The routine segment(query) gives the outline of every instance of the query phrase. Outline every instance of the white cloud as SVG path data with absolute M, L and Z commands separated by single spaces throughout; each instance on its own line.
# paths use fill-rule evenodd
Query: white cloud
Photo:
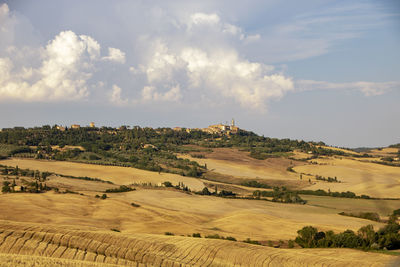
M 18 23 L 17 13 L 10 12 L 7 5 L 3 4 L 0 9 L 0 100 L 13 99 L 28 101 L 58 101 L 84 99 L 90 94 L 92 99 L 96 98 L 119 105 L 123 104 L 154 101 L 196 103 L 200 101 L 205 104 L 213 102 L 224 104 L 239 104 L 243 109 L 266 110 L 268 102 L 282 97 L 289 92 L 298 90 L 339 89 L 356 89 L 369 96 L 381 94 L 396 87 L 398 83 L 371 83 L 365 82 L 343 83 L 335 83 L 312 81 L 294 81 L 282 72 L 274 70 L 273 66 L 263 63 L 272 61 L 275 54 L 282 60 L 284 54 L 288 60 L 308 57 L 327 52 L 333 41 L 342 38 L 352 38 L 354 32 L 345 26 L 349 20 L 346 16 L 337 18 L 332 10 L 327 18 L 317 18 L 313 21 L 314 13 L 303 16 L 293 16 L 283 25 L 274 23 L 265 30 L 249 33 L 236 22 L 235 16 L 226 16 L 222 10 L 210 8 L 197 8 L 179 11 L 166 8 L 153 9 L 145 14 L 138 14 L 136 19 L 140 22 L 141 16 L 149 15 L 153 19 L 141 28 L 132 27 L 132 34 L 135 45 L 133 54 L 134 62 L 129 62 L 124 52 L 117 48 L 109 47 L 106 55 L 101 55 L 101 45 L 89 35 L 78 35 L 71 31 L 61 32 L 44 46 L 31 47 L 19 44 L 14 39 L 14 25 Z M 319 26 L 341 21 L 339 30 L 318 38 Z M 119 68 L 117 75 L 107 75 L 107 67 L 111 67 L 105 60 L 127 65 L 112 65 L 113 70 Z M 35 56 L 34 61 L 26 58 L 28 53 Z M 100 82 L 104 77 L 109 77 L 107 82 Z M 310 38 L 303 38 L 306 31 Z M 138 10 L 146 5 L 138 5 Z M 267 34 L 273 37 L 266 39 Z M 112 89 L 106 90 L 113 84 Z M 226 17 L 234 19 L 228 21 Z
M 324 81 L 304 80 L 296 81 L 296 90 L 300 91 L 321 90 L 356 90 L 362 92 L 366 96 L 374 96 L 381 95 L 392 90 L 400 90 L 400 82 L 367 82 L 363 81 L 343 83 L 333 83 Z
M 139 64 L 139 68 L 131 68 L 131 73 L 137 76 L 143 74 L 147 82 L 143 88 L 141 94 L 142 99 L 148 101 L 162 100 L 179 101 L 183 98 L 194 99 L 213 100 L 218 99 L 223 102 L 233 100 L 244 108 L 262 111 L 266 109 L 266 103 L 271 99 L 277 99 L 281 97 L 287 92 L 294 89 L 292 80 L 279 73 L 273 73 L 273 67 L 259 62 L 252 62 L 240 56 L 232 41 L 239 42 L 251 42 L 260 39 L 259 35 L 246 35 L 240 27 L 224 22 L 216 13 L 192 13 L 186 23 L 187 27 L 186 38 L 178 38 L 179 42 L 175 42 L 175 38 L 166 37 L 153 39 L 145 38 L 148 56 Z M 207 35 L 207 42 L 199 41 L 200 36 Z M 178 31 L 183 25 L 177 25 Z
M 175 101 L 180 99 L 181 92 L 181 88 L 185 88 L 185 94 L 191 94 L 196 89 L 206 95 L 211 99 L 216 97 L 232 99 L 246 108 L 262 110 L 266 108 L 265 104 L 268 100 L 282 97 L 285 93 L 294 89 L 292 80 L 280 74 L 272 73 L 273 67 L 260 63 L 248 61 L 240 58 L 235 50 L 222 50 L 211 52 L 205 51 L 199 48 L 191 47 L 184 47 L 176 51 L 169 50 L 167 45 L 158 42 L 152 57 L 147 64 L 142 67 L 143 71 L 147 76 L 148 86 L 144 87 L 142 94 L 142 98 L 146 100 L 158 100 L 167 98 Z M 171 90 L 163 94 L 156 91 L 158 87 L 163 87 L 164 84 L 175 84 L 180 85 L 175 90 Z
M 220 18 L 217 14 L 195 13 L 190 16 L 190 20 L 188 24 L 189 26 L 189 28 L 193 26 L 191 25 L 202 25 L 200 24 L 212 25 L 219 24 L 220 20 Z
M 1 35 L 0 42 L 0 48 L 4 47 L 4 46 L 9 43 L 13 41 L 14 35 L 12 31 L 14 28 L 16 23 L 16 19 L 15 16 L 11 15 L 10 12 L 8 5 L 4 3 L 0 5 L 0 37 Z
M 122 99 L 121 96 L 121 88 L 114 84 L 112 88 L 111 98 L 111 102 L 117 105 L 124 105 L 128 103 L 128 100 L 126 99 Z
M 181 86 L 177 85 L 171 88 L 170 89 L 170 90 L 163 93 L 158 92 L 156 88 L 153 86 L 145 86 L 142 90 L 142 94 L 141 92 L 142 97 L 142 101 L 146 102 L 149 101 L 163 101 L 174 102 L 178 102 L 181 100 L 182 96 L 180 91 L 180 87 Z
M 7 4 L 1 4 L 0 9 L 0 102 L 10 99 L 26 101 L 63 101 L 85 99 L 90 93 L 89 88 L 94 88 L 89 83 L 94 73 L 99 70 L 98 65 L 101 61 L 100 53 L 101 45 L 91 37 L 86 35 L 78 35 L 71 31 L 62 31 L 44 46 L 30 46 L 28 38 L 27 43 L 21 43 L 21 39 L 15 39 L 15 36 L 25 36 L 26 28 L 30 25 L 28 21 L 22 20 L 10 11 Z M 117 48 L 109 48 L 109 54 L 107 59 L 121 63 L 125 62 L 125 54 Z
M 103 57 L 104 60 L 108 60 L 114 62 L 121 63 L 121 64 L 125 63 L 126 59 L 125 58 L 125 53 L 120 50 L 119 49 L 110 47 L 111 48 L 108 48 L 109 55 L 107 57 Z
M 84 35 L 80 35 L 80 37 L 86 44 L 88 53 L 89 53 L 91 59 L 93 60 L 99 58 L 100 54 L 100 46 L 98 42 L 92 38 L 88 36 Z
M 208 40 L 212 39 L 212 34 L 221 35 L 225 35 L 232 36 L 237 38 L 237 40 L 248 42 L 253 42 L 258 40 L 262 37 L 258 34 L 252 35 L 247 35 L 244 30 L 240 27 L 231 23 L 223 22 L 218 14 L 212 13 L 195 13 L 190 15 L 188 22 L 186 23 L 188 31 L 195 36 L 197 35 L 197 31 L 206 28 L 209 33 L 207 37 Z
M 43 59 L 39 68 L 31 68 L 24 66 L 19 70 L 14 65 L 11 58 L 2 58 L 2 67 L 1 71 L 3 77 L 0 81 L 0 100 L 11 99 L 19 99 L 25 101 L 71 100 L 84 98 L 88 95 L 87 82 L 91 75 L 92 62 L 90 58 L 94 58 L 100 47 L 97 42 L 88 36 L 77 36 L 73 31 L 66 31 L 60 33 L 41 50 Z

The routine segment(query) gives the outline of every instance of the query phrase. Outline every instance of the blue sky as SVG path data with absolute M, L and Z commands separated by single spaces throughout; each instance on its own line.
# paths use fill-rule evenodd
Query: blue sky
M 198 1 L 97 1 L 27 1 L 0 1 L 0 128 L 18 126 L 87 124 L 92 121 L 101 126 L 136 125 L 158 127 L 203 127 L 235 118 L 239 126 L 265 136 L 321 141 L 332 145 L 349 147 L 368 146 L 384 146 L 400 142 L 400 44 L 400 1 L 394 1 Z

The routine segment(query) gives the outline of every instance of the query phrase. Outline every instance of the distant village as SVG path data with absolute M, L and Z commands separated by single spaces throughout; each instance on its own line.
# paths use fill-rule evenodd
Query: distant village
M 230 124 L 226 123 L 221 123 L 213 125 L 211 125 L 206 128 L 189 128 L 177 127 L 171 128 L 175 131 L 185 131 L 189 133 L 193 131 L 201 131 L 206 132 L 212 134 L 221 134 L 221 135 L 225 134 L 227 135 L 232 134 L 236 134 L 238 133 L 240 129 L 235 125 L 235 121 L 236 120 L 232 119 Z M 64 126 L 60 126 L 58 124 L 55 128 L 61 131 L 66 131 L 68 127 Z M 81 127 L 80 125 L 76 124 L 72 124 L 69 129 L 80 129 Z M 89 125 L 90 128 L 96 128 L 95 123 L 91 122 Z M 128 126 L 121 126 L 117 129 L 119 130 L 123 130 L 128 128 Z
M 226 123 L 226 124 L 221 123 L 213 125 L 211 125 L 206 128 L 190 128 L 174 127 L 173 130 L 178 131 L 186 130 L 189 134 L 192 131 L 201 131 L 206 132 L 212 134 L 225 134 L 229 135 L 230 134 L 234 134 L 238 133 L 240 129 L 235 124 L 234 118 L 233 120 L 232 118 L 231 124 Z

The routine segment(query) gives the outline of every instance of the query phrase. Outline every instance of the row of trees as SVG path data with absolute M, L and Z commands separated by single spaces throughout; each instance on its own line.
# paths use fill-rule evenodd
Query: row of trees
M 387 225 L 375 232 L 373 225 L 362 226 L 357 232 L 351 230 L 347 230 L 341 233 L 335 233 L 332 231 L 323 232 L 312 226 L 307 226 L 298 231 L 298 235 L 295 240 L 296 243 L 305 248 L 317 248 L 315 247 L 324 248 L 332 247 L 339 248 L 349 248 L 372 249 L 386 249 L 391 250 L 396 249 L 400 249 L 400 225 L 396 222 L 399 216 L 394 213 L 390 216 L 390 219 Z
M 5 175 L 22 176 L 26 177 L 30 177 L 43 181 L 45 181 L 47 177 L 51 175 L 53 173 L 49 172 L 45 171 L 46 172 L 41 172 L 37 170 L 24 169 L 20 169 L 18 166 L 14 167 L 0 165 L 0 174 Z
M 257 190 L 252 193 L 255 198 L 268 197 L 272 198 L 272 202 L 291 203 L 307 204 L 307 201 L 302 199 L 296 191 L 291 191 L 286 189 L 288 188 L 285 187 L 275 187 L 274 186 L 273 191 L 263 191 Z

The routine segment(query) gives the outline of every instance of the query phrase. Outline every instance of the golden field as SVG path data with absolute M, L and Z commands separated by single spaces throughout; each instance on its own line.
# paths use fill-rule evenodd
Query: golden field
M 347 229 L 357 230 L 364 225 L 372 223 L 377 228 L 383 224 L 362 219 L 338 215 L 341 210 L 336 210 L 329 207 L 321 207 L 308 205 L 286 204 L 263 201 L 217 198 L 210 196 L 198 196 L 170 190 L 139 189 L 132 192 L 108 194 L 109 198 L 102 200 L 94 197 L 95 192 L 84 192 L 84 196 L 77 194 L 59 194 L 51 192 L 39 194 L 18 193 L 16 194 L 0 195 L 0 219 L 11 221 L 90 226 L 106 229 L 116 229 L 128 233 L 143 233 L 162 234 L 166 232 L 185 235 L 199 232 L 203 235 L 217 233 L 224 236 L 232 236 L 241 240 L 248 238 L 264 241 L 270 240 L 274 241 L 292 239 L 296 237 L 298 229 L 311 224 L 323 230 L 343 231 Z M 130 203 L 138 203 L 141 207 L 132 207 Z
M 108 232 L 90 228 L 81 229 L 77 227 L 14 223 L 0 221 L 0 237 L 3 241 L 0 246 L 0 260 L 4 263 L 0 266 L 13 266 L 13 264 L 32 266 L 39 264 L 43 266 L 113 266 L 117 265 L 130 266 L 347 266 L 351 264 L 355 266 L 383 266 L 396 263 L 396 257 L 382 254 L 368 253 L 346 249 L 277 249 L 230 241 L 176 236 L 167 236 L 144 234 L 137 234 L 129 235 L 121 233 Z M 13 254 L 29 255 L 33 257 L 19 256 Z
M 79 177 L 97 178 L 114 183 L 73 179 L 54 175 L 49 176 L 46 181 L 47 186 L 60 188 L 60 192 L 67 190 L 77 193 L 59 193 L 52 191 L 37 194 L 29 193 L 0 194 L 0 266 L 231 266 L 349 266 L 385 266 L 389 264 L 397 264 L 395 256 L 347 249 L 291 249 L 260 246 L 239 242 L 249 238 L 265 244 L 271 241 L 275 244 L 295 238 L 300 228 L 310 225 L 324 231 L 330 230 L 341 232 L 349 229 L 356 231 L 361 227 L 371 223 L 378 230 L 383 223 L 352 217 L 342 216 L 337 213 L 377 212 L 384 220 L 395 209 L 400 208 L 400 200 L 354 199 L 301 195 L 309 203 L 305 205 L 280 203 L 261 200 L 233 199 L 198 195 L 164 187 L 135 186 L 135 191 L 120 193 L 107 193 L 108 199 L 95 198 L 109 189 L 125 185 L 145 183 L 159 184 L 167 180 L 176 185 L 181 181 L 192 190 L 199 191 L 206 185 L 212 190 L 216 184 L 219 189 L 234 190 L 246 195 L 257 189 L 239 185 L 241 181 L 251 180 L 264 181 L 268 184 L 279 182 L 301 189 L 320 189 L 335 191 L 349 191 L 374 197 L 389 198 L 400 198 L 400 168 L 363 161 L 359 158 L 343 157 L 322 157 L 306 161 L 283 158 L 260 160 L 252 159 L 247 152 L 226 148 L 220 148 L 204 153 L 206 158 L 196 158 L 186 154 L 178 155 L 207 165 L 206 179 L 191 178 L 173 174 L 152 172 L 133 168 L 67 162 L 13 158 L 0 161 L 4 165 Z M 190 237 L 194 233 L 200 233 L 202 237 L 215 234 L 237 238 L 238 242 Z M 337 177 L 340 183 L 331 183 L 316 180 L 314 176 Z M 294 158 L 304 159 L 308 154 L 295 152 Z M 207 174 L 216 179 L 207 181 Z M 287 171 L 292 166 L 295 172 Z M 174 233 L 167 237 L 166 232 Z M 303 172 L 303 179 L 298 178 Z
M 306 189 L 321 189 L 335 191 L 352 191 L 359 195 L 364 194 L 374 197 L 383 198 L 400 198 L 400 168 L 362 161 L 347 157 L 324 157 L 322 158 L 314 159 L 313 162 L 317 162 L 319 164 L 310 164 L 294 167 L 294 170 L 298 173 L 303 173 L 315 175 L 320 175 L 326 177 L 336 177 L 342 183 L 331 183 L 313 180 L 313 184 Z
M 110 181 L 116 184 L 124 185 L 136 183 L 149 183 L 156 184 L 169 181 L 175 184 L 182 182 L 192 189 L 195 190 L 201 190 L 204 186 L 202 182 L 196 179 L 188 177 L 184 177 L 176 174 L 151 172 L 151 171 L 144 170 L 133 168 L 114 166 L 108 166 L 59 161 L 37 160 L 13 158 L 0 161 L 0 164 L 10 166 L 34 170 L 54 172 L 60 174 L 75 176 L 85 176 L 95 178 L 99 178 L 103 180 Z

